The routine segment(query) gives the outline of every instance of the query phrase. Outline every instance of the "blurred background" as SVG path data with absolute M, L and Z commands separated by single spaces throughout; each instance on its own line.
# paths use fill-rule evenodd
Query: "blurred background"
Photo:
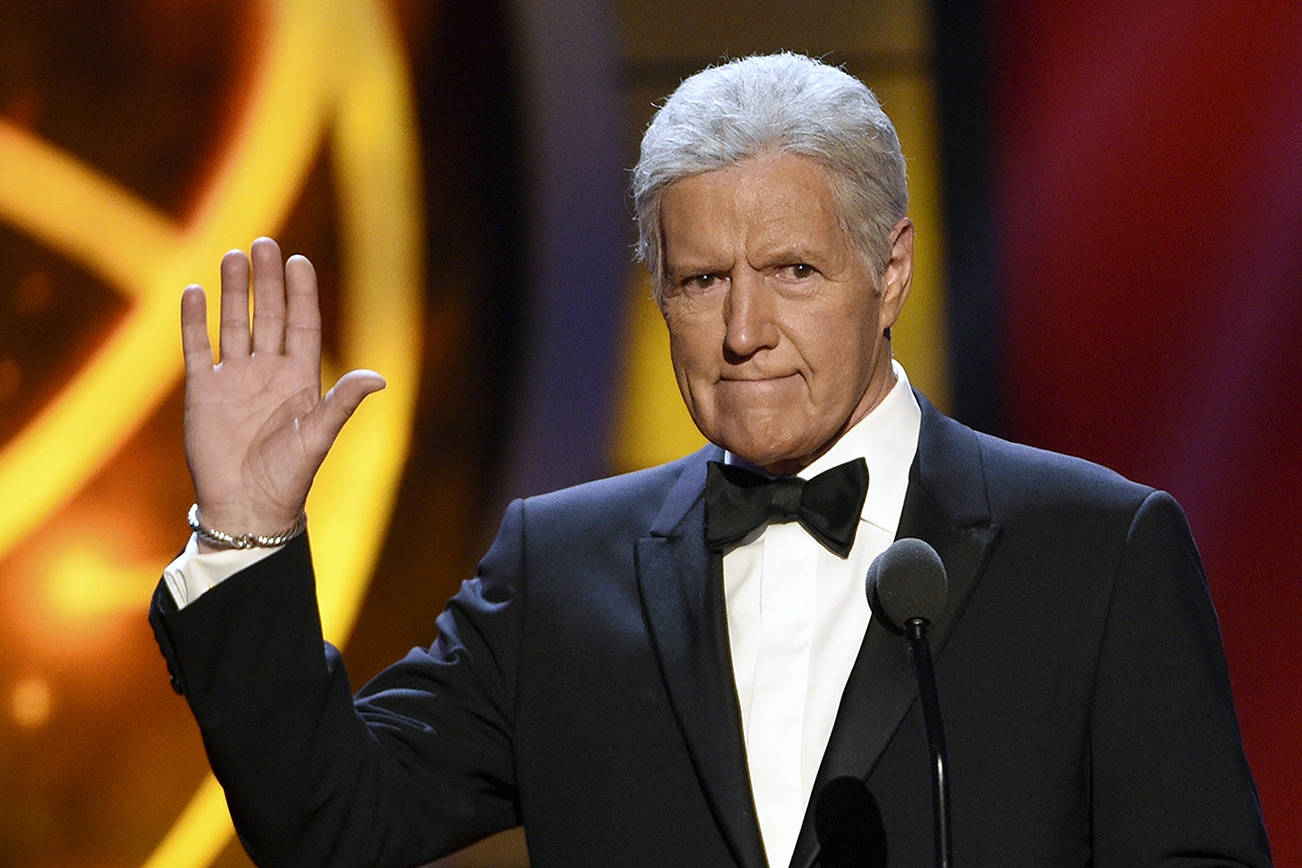
M 1302 829 L 1292 785 L 1302 771 L 1302 663 L 1294 645 L 1302 620 L 1296 552 L 1302 540 L 1302 134 L 1302 6 L 1261 0 L 1059 3 L 1050 0 L 765 2 L 510 0 L 150 0 L 103 5 L 75 0 L 9 0 L 0 7 L 0 865 L 178 868 L 245 865 L 184 702 L 172 692 L 144 616 L 158 573 L 184 543 L 191 492 L 182 452 L 178 297 L 187 282 L 215 288 L 219 256 L 263 233 L 314 259 L 323 280 L 329 377 L 358 364 L 381 370 L 391 385 L 359 411 L 323 470 L 309 504 L 327 636 L 343 647 L 355 686 L 430 635 L 441 603 L 472 570 L 509 498 L 669 459 L 699 444 L 669 376 L 663 328 L 632 249 L 625 180 L 655 103 L 691 72 L 727 57 L 791 48 L 843 65 L 877 91 L 905 146 L 919 247 L 916 286 L 894 342 L 912 380 L 946 410 L 986 431 L 1090 458 L 1174 493 L 1188 511 L 1219 611 L 1242 727 L 1279 865 L 1302 865 Z M 526 865 L 519 834 L 506 834 L 445 861 L 447 865 Z

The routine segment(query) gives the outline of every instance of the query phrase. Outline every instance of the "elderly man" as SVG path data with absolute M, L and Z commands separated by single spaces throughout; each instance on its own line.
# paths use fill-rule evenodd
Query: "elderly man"
M 862 585 L 868 564 L 896 538 L 921 537 L 940 553 L 951 587 L 932 634 L 950 745 L 954 850 L 961 865 L 1269 865 L 1251 774 L 1243 756 L 1218 632 L 1195 547 L 1174 500 L 1095 465 L 982 436 L 943 416 L 911 388 L 891 353 L 890 332 L 909 291 L 914 240 L 896 132 L 866 87 L 843 72 L 799 55 L 733 61 L 686 79 L 648 127 L 633 184 L 640 243 L 669 332 L 675 374 L 688 410 L 712 445 L 671 464 L 513 503 L 487 556 L 441 615 L 432 647 L 414 650 L 353 696 L 336 650 L 322 645 L 302 509 L 313 474 L 348 415 L 383 381 L 374 372 L 354 371 L 319 398 L 319 323 L 312 266 L 263 239 L 222 261 L 221 367 L 213 367 L 202 289 L 188 288 L 182 302 L 187 375 L 186 447 L 197 495 L 192 543 L 159 583 L 151 617 L 177 687 L 189 698 L 245 846 L 263 864 L 411 865 L 522 822 L 534 865 L 920 865 L 932 861 L 927 745 L 901 642 L 871 616 Z M 255 308 L 252 332 L 246 316 L 251 269 Z

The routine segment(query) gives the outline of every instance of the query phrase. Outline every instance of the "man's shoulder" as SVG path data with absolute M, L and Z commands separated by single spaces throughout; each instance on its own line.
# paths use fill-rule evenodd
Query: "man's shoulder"
M 925 424 L 920 459 L 940 466 L 923 473 L 930 481 L 929 488 L 938 488 L 947 483 L 984 488 L 987 508 L 995 515 L 1017 510 L 1053 507 L 1133 510 L 1154 492 L 1154 487 L 1133 481 L 1114 470 L 1090 460 L 980 432 L 928 407 L 924 412 Z
M 1135 509 L 1156 490 L 1152 486 L 1131 480 L 1115 470 L 1091 460 L 974 431 L 981 456 L 992 507 L 1018 505 L 1039 508 L 1053 505 L 1069 508 L 1104 508 L 1128 511 Z
M 1024 475 L 1031 474 L 1032 478 L 1041 477 L 1074 487 L 1082 486 L 1121 491 L 1151 488 L 1134 481 L 1106 466 L 1088 459 L 1063 453 L 978 432 L 974 432 L 979 441 L 988 467 L 996 471 L 1009 471 Z

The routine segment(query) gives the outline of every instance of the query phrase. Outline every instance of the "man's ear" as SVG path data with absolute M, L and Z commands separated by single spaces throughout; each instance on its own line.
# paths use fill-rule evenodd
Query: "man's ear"
M 904 216 L 893 227 L 889 236 L 889 254 L 880 284 L 881 305 L 879 314 L 881 330 L 885 331 L 891 328 L 898 318 L 909 293 L 912 278 L 914 230 L 911 220 Z

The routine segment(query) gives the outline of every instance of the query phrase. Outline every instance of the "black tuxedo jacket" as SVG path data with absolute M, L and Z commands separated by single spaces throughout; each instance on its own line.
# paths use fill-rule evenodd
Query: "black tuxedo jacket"
M 190 701 L 241 837 L 255 859 L 267 865 L 411 865 L 521 822 L 535 866 L 764 866 L 765 859 L 750 791 L 723 609 L 720 558 L 703 547 L 703 497 L 706 463 L 720 452 L 710 447 L 675 463 L 513 503 L 488 554 L 439 619 L 437 640 L 386 670 L 353 698 L 337 652 L 322 644 L 307 543 L 301 538 L 178 612 L 161 584 L 150 615 L 176 685 Z M 932 630 L 937 674 L 949 743 L 955 861 L 964 866 L 1267 865 L 1270 858 L 1251 775 L 1243 755 L 1217 625 L 1197 553 L 1180 509 L 1171 498 L 1091 464 L 982 436 L 937 413 L 921 396 L 924 419 L 898 534 L 931 542 L 947 566 L 950 588 L 946 611 Z M 932 861 L 930 780 L 916 691 L 901 639 L 872 622 L 849 680 L 791 864 L 924 866 Z

